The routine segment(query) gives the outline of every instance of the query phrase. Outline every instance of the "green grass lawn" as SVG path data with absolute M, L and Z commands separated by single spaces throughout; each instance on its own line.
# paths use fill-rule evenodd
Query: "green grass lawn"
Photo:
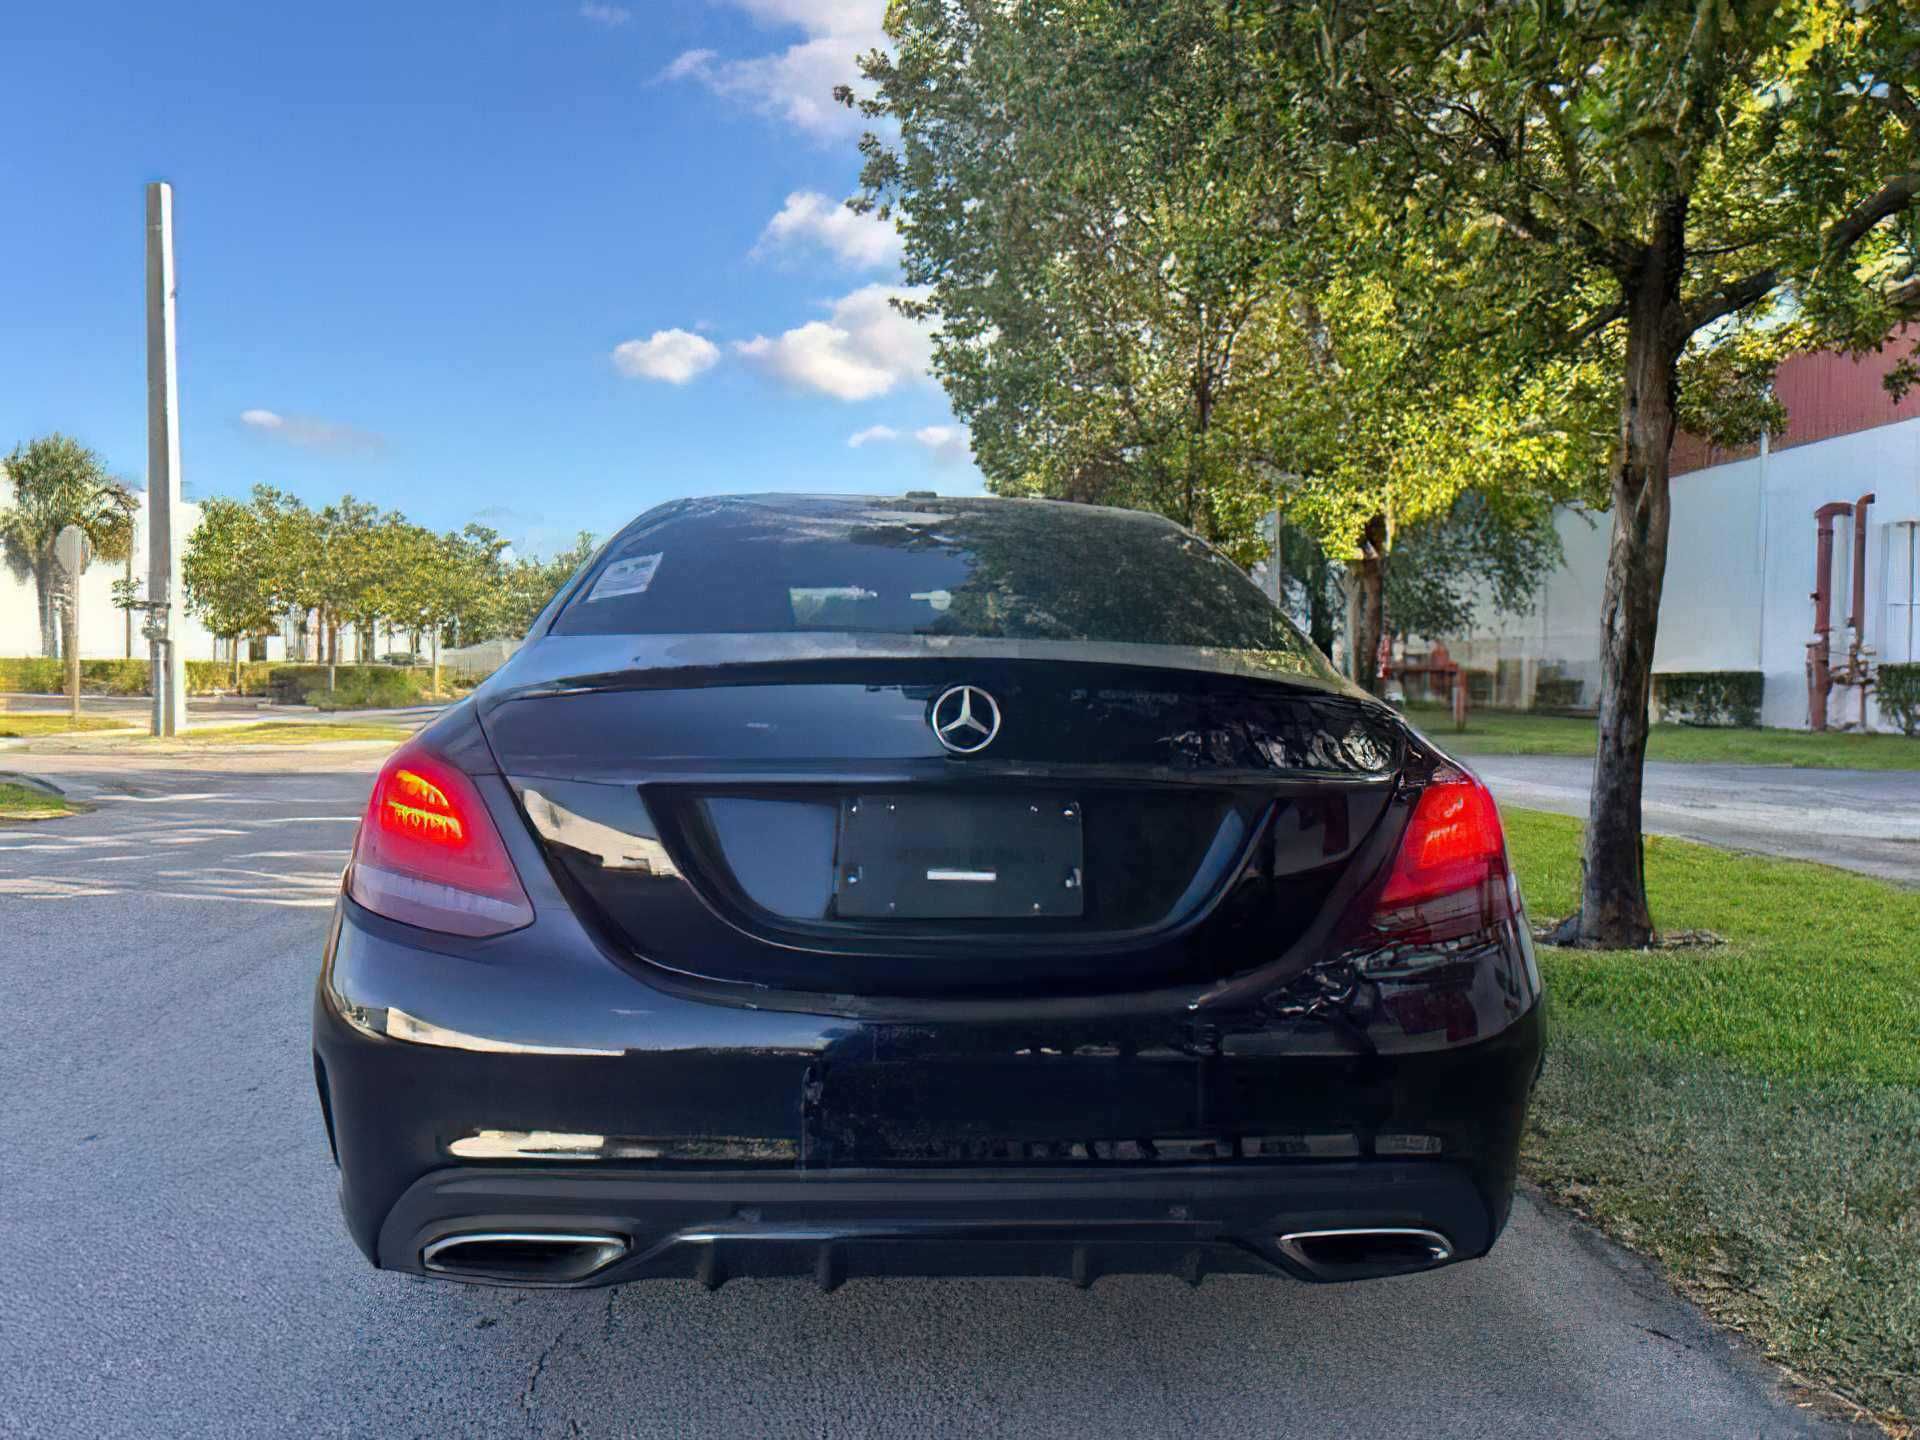
M 1780 765 L 1801 768 L 1841 768 L 1875 770 L 1920 770 L 1920 738 L 1884 734 L 1822 733 L 1775 729 L 1713 729 L 1663 724 L 1652 727 L 1648 752 L 1649 760 Z M 1470 712 L 1466 730 L 1454 731 L 1449 713 L 1439 706 L 1414 705 L 1406 707 L 1407 717 L 1444 747 L 1462 754 L 1524 754 L 1593 756 L 1596 740 L 1595 723 L 1588 719 L 1485 710 Z
M 1708 928 L 1729 940 L 1717 949 L 1621 953 L 1542 950 L 1551 1028 L 1549 1056 L 1526 1141 L 1525 1170 L 1548 1193 L 1662 1263 L 1687 1292 L 1721 1320 L 1747 1331 L 1789 1369 L 1897 1424 L 1920 1420 L 1920 894 L 1826 867 L 1737 855 L 1677 840 L 1648 838 L 1646 874 L 1656 921 L 1663 929 Z M 1550 920 L 1574 907 L 1580 823 L 1531 811 L 1506 811 L 1510 843 L 1532 918 Z
M 268 721 L 257 724 L 189 729 L 181 739 L 189 743 L 212 746 L 285 745 L 311 744 L 335 741 L 383 741 L 397 743 L 406 739 L 412 733 L 407 727 L 375 723 Z
M 38 819 L 53 818 L 73 813 L 70 808 L 62 799 L 35 788 L 8 782 L 0 782 L 0 819 Z
M 128 728 L 133 722 L 113 717 L 83 716 L 77 720 L 67 714 L 47 713 L 0 713 L 0 738 L 21 738 L 80 732 Z

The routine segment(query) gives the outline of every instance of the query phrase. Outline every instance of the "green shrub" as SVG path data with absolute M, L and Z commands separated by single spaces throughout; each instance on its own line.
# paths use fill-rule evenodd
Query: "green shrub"
M 1556 667 L 1542 667 L 1535 684 L 1534 704 L 1537 709 L 1554 710 L 1572 709 L 1578 705 L 1583 682 L 1576 678 L 1566 676 Z
M 81 686 L 84 694 L 125 696 L 146 694 L 148 665 L 146 659 L 81 659 Z M 32 657 L 0 660 L 0 691 L 39 694 L 61 694 L 67 690 L 67 666 L 64 660 Z
M 423 703 L 429 698 L 431 670 L 370 664 L 334 666 L 334 685 L 330 691 L 328 666 L 313 664 L 284 664 L 273 666 L 270 682 L 272 697 L 280 703 L 310 704 L 330 709 L 389 708 Z
M 1655 703 L 1663 719 L 1696 726 L 1723 726 L 1758 728 L 1765 676 L 1759 671 L 1657 673 L 1653 678 Z
M 65 688 L 65 667 L 56 659 L 21 658 L 0 660 L 0 691 L 16 693 L 45 694 L 58 694 Z
M 1908 736 L 1920 735 L 1920 662 L 1881 665 L 1878 674 L 1878 691 L 1880 710 Z
M 337 667 L 338 688 L 330 698 L 327 693 L 327 666 L 277 662 L 242 662 L 236 688 L 232 663 L 226 660 L 187 660 L 186 668 L 188 696 L 234 695 L 269 698 L 279 703 L 320 705 L 330 708 L 383 708 L 421 703 L 427 698 L 431 671 L 378 665 L 344 665 Z M 148 662 L 145 658 L 81 660 L 82 693 L 91 695 L 134 696 L 148 694 Z M 0 660 L 0 693 L 61 694 L 67 689 L 67 667 L 62 660 L 31 657 Z
M 266 696 L 269 692 L 271 672 L 278 666 L 267 662 L 242 662 L 239 668 L 239 681 L 236 687 L 232 662 L 225 660 L 190 660 L 186 662 L 188 694 L 196 695 L 231 694 L 245 696 Z

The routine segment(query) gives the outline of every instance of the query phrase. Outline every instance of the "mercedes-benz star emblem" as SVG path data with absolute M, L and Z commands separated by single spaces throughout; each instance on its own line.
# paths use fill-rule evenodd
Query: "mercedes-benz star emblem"
M 929 724 L 940 743 L 949 751 L 959 754 L 972 754 L 985 748 L 996 737 L 1001 725 L 1001 714 L 997 702 L 986 691 L 970 685 L 956 685 L 944 691 L 934 702 L 929 715 Z

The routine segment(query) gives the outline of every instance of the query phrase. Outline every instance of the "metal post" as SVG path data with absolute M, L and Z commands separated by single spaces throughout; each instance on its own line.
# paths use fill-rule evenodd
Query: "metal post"
M 166 182 L 154 182 L 146 188 L 147 367 L 149 448 L 148 461 L 148 597 L 153 602 L 151 684 L 153 693 L 152 734 L 173 737 L 186 728 L 182 598 L 178 582 L 181 542 L 177 521 L 180 503 L 180 448 L 177 411 L 176 284 L 172 235 L 172 190 Z

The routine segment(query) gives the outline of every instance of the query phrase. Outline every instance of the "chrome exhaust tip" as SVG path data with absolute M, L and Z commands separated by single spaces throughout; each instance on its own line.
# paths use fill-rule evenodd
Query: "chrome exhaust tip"
M 630 1242 L 623 1236 L 596 1233 L 483 1231 L 448 1235 L 425 1246 L 420 1257 L 427 1272 L 458 1278 L 480 1279 L 523 1284 L 570 1284 L 592 1276 L 629 1253 Z
M 1431 1269 L 1452 1259 L 1455 1251 L 1448 1238 L 1436 1230 L 1414 1227 L 1360 1227 L 1290 1232 L 1277 1237 L 1280 1252 L 1315 1279 L 1340 1280 L 1382 1277 Z

